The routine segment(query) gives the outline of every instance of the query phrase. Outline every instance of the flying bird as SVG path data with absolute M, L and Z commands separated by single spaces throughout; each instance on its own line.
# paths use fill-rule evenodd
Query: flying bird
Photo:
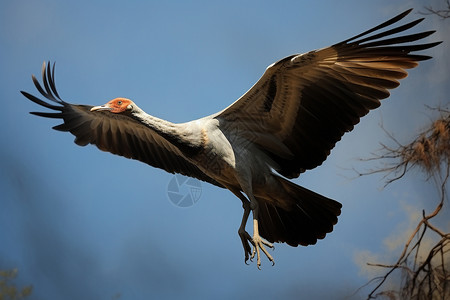
M 411 12 L 409 10 L 367 31 L 332 46 L 302 54 L 294 54 L 270 65 L 255 85 L 224 110 L 203 118 L 185 123 L 173 123 L 148 114 L 127 98 L 116 98 L 101 106 L 77 105 L 63 101 L 58 94 L 54 82 L 55 65 L 43 63 L 42 72 L 43 87 L 34 76 L 31 76 L 36 88 L 49 102 L 44 101 L 26 92 L 20 92 L 28 99 L 55 112 L 30 112 L 38 116 L 64 120 L 53 129 L 73 133 L 76 145 L 94 144 L 101 150 L 143 162 L 171 173 L 180 173 L 229 190 L 243 202 L 243 216 L 238 232 L 244 250 L 245 262 L 256 258 L 259 269 L 263 254 L 274 264 L 274 259 L 267 249 L 273 247 L 273 243 L 286 243 L 291 246 L 312 245 L 332 231 L 342 208 L 340 203 L 288 181 L 322 164 L 344 133 L 348 132 L 371 110 L 380 106 L 380 100 L 389 97 L 389 90 L 398 87 L 399 81 L 407 76 L 406 70 L 417 66 L 418 62 L 432 57 L 414 53 L 436 46 L 441 42 L 413 43 L 427 37 L 435 31 L 410 34 L 402 33 L 424 20 L 420 19 L 401 25 L 394 25 Z M 251 212 L 253 219 L 253 235 L 246 232 L 246 225 Z

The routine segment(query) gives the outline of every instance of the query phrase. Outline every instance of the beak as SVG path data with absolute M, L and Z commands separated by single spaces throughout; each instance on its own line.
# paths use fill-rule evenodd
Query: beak
M 110 108 L 108 104 L 104 104 L 106 105 L 96 106 L 93 107 L 89 110 L 92 111 L 98 111 L 111 110 L 111 106 Z

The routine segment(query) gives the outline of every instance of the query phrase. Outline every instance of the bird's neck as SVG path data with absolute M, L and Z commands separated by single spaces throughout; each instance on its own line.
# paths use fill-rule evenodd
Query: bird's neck
M 133 118 L 154 131 L 159 135 L 175 146 L 185 154 L 192 155 L 200 151 L 200 143 L 196 143 L 195 133 L 191 132 L 187 127 L 182 124 L 176 124 L 153 116 L 146 113 L 141 109 L 136 107 L 132 113 Z

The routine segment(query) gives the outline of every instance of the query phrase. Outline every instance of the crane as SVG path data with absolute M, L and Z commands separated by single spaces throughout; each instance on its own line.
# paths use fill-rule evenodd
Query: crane
M 203 118 L 184 123 L 173 123 L 148 114 L 129 99 L 117 98 L 99 106 L 72 104 L 61 99 L 54 82 L 55 64 L 42 64 L 42 86 L 33 74 L 32 79 L 39 93 L 49 101 L 42 100 L 26 92 L 21 92 L 26 98 L 54 112 L 30 112 L 35 115 L 48 118 L 62 119 L 63 123 L 52 128 L 74 134 L 77 146 L 92 144 L 104 151 L 143 162 L 171 173 L 180 173 L 229 190 L 242 201 L 243 214 L 238 234 L 243 246 L 245 263 L 256 258 L 257 268 L 261 267 L 261 256 L 265 255 L 274 264 L 273 256 L 266 251 L 276 243 L 286 243 L 291 246 L 312 245 L 332 231 L 342 208 L 340 203 L 298 185 L 289 180 L 322 164 L 345 132 L 350 132 L 365 114 L 380 106 L 380 101 L 390 95 L 388 90 L 398 87 L 400 79 L 407 77 L 406 70 L 417 66 L 419 62 L 432 57 L 414 53 L 436 46 L 441 42 L 413 43 L 431 35 L 434 31 L 406 34 L 402 33 L 424 20 L 420 19 L 401 25 L 395 24 L 409 14 L 410 9 L 373 28 L 346 40 L 325 48 L 286 57 L 268 66 L 261 78 L 236 101 L 221 111 Z M 246 225 L 251 212 L 253 219 L 253 235 L 246 232 Z

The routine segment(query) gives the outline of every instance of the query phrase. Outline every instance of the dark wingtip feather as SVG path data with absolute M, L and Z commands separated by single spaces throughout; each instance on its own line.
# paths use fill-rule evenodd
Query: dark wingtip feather
M 51 75 L 51 71 L 50 67 L 51 63 L 50 60 L 46 66 L 46 64 L 44 61 L 42 68 L 42 80 L 45 88 L 46 94 L 48 99 L 58 102 L 59 102 L 53 94 L 49 84 L 51 81 L 52 80 Z
M 377 34 L 372 35 L 356 41 L 353 41 L 352 43 L 361 45 L 362 44 L 368 41 L 373 41 L 382 38 L 386 36 L 391 36 L 397 33 L 403 32 L 411 28 L 412 28 L 425 19 L 422 18 L 394 28 Z M 379 42 L 387 41 L 389 40 L 383 40 Z M 367 43 L 363 45 L 367 46 Z
M 399 44 L 412 42 L 423 39 L 429 36 L 435 32 L 436 31 L 425 31 L 427 32 L 423 32 L 415 34 L 406 35 L 398 37 L 394 37 L 392 38 L 365 43 L 364 44 L 365 40 L 369 40 L 376 39 L 376 37 L 369 37 L 366 39 L 355 42 L 365 47 L 370 47 L 383 46 L 395 44 Z M 385 36 L 391 33 L 386 32 L 381 35 Z
M 53 73 L 50 67 L 51 63 L 49 61 L 48 66 L 44 60 L 41 70 L 42 81 L 43 87 L 34 75 L 32 75 L 32 80 L 36 88 L 42 96 L 54 102 L 59 103 L 63 103 L 57 92 L 54 79 L 54 68 L 55 64 L 53 64 Z
M 52 118 L 56 118 L 60 119 L 63 118 L 63 114 L 61 113 L 55 113 L 39 112 L 30 112 L 30 114 L 43 117 Z
M 394 28 L 385 30 L 384 28 L 398 22 L 412 11 L 412 8 L 383 23 L 371 29 L 340 43 L 333 46 L 338 52 L 340 56 L 344 57 L 349 50 L 353 54 L 357 53 L 365 57 L 382 57 L 389 56 L 406 57 L 413 61 L 428 60 L 430 56 L 410 54 L 413 52 L 428 49 L 438 45 L 442 42 L 436 42 L 420 44 L 407 44 L 421 40 L 436 32 L 433 30 L 411 34 L 398 36 L 394 36 L 394 34 L 402 33 L 412 28 L 422 21 L 423 18 L 398 26 L 396 24 Z M 383 29 L 380 33 L 369 35 L 371 33 Z
M 36 88 L 39 92 L 42 95 L 48 99 L 49 99 L 46 93 L 35 76 L 33 74 L 32 76 L 32 80 Z
M 54 94 L 58 99 L 62 101 L 56 89 L 55 78 L 54 73 L 55 75 L 55 68 L 56 62 L 53 63 L 52 72 L 49 72 L 50 84 L 50 86 Z
M 62 123 L 64 124 L 57 125 L 52 127 L 52 129 L 59 131 L 68 132 L 70 131 L 70 129 L 66 123 Z
M 32 75 L 32 80 L 35 86 L 39 93 L 47 99 L 56 103 L 60 104 L 65 105 L 65 102 L 60 98 L 56 89 L 54 77 L 55 68 L 55 64 L 54 62 L 52 69 L 49 61 L 47 65 L 45 60 L 42 65 L 41 71 L 42 79 L 42 85 L 34 75 Z M 37 104 L 45 107 L 51 109 L 61 111 L 63 110 L 63 106 L 58 106 L 50 104 L 47 102 L 42 100 L 37 97 L 30 94 L 24 91 L 19 92 L 28 99 Z M 32 114 L 40 116 L 49 117 L 57 117 L 51 114 L 41 113 L 33 113 Z
M 359 38 L 365 35 L 367 35 L 373 32 L 386 27 L 395 23 L 399 21 L 409 14 L 413 9 L 411 8 L 400 14 L 379 25 L 372 28 L 362 33 L 352 37 L 344 41 L 343 42 L 343 43 L 347 43 L 354 40 Z
M 62 111 L 62 106 L 56 106 L 48 103 L 28 93 L 24 91 L 21 91 L 22 95 L 23 95 L 28 99 L 35 103 L 50 109 Z

